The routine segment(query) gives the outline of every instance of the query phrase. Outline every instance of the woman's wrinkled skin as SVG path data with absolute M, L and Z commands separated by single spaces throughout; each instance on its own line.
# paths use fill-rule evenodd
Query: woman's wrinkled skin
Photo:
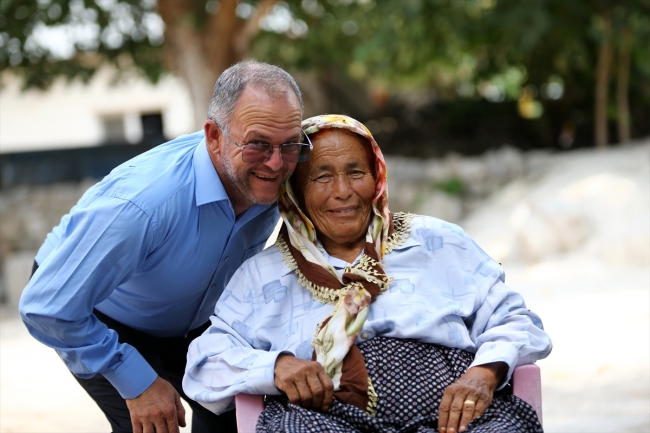
M 369 144 L 362 137 L 349 131 L 341 129 L 330 129 L 314 135 L 314 147 L 307 162 L 296 166 L 296 194 L 303 209 L 316 227 L 318 237 L 328 254 L 352 263 L 364 248 L 366 235 L 372 214 L 372 200 L 375 194 L 375 179 L 373 175 Z
M 320 240 L 328 254 L 352 263 L 364 249 L 366 235 L 372 214 L 372 200 L 375 194 L 375 179 L 372 168 L 373 162 L 369 145 L 363 137 L 342 129 L 328 129 L 315 134 L 311 139 L 314 147 L 307 162 L 296 165 L 293 185 L 301 207 L 314 224 Z M 502 361 L 470 368 L 467 372 L 445 390 L 439 409 L 438 429 L 442 433 L 465 432 L 470 421 L 482 415 L 491 402 L 495 390 L 507 373 L 508 365 Z M 309 408 L 326 412 L 334 399 L 332 382 L 319 362 L 301 360 L 289 355 L 279 355 L 275 367 L 275 386 L 285 392 L 291 402 Z

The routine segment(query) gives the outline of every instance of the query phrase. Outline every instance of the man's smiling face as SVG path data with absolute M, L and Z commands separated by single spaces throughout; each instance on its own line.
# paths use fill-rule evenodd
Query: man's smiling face
M 270 204 L 275 201 L 281 184 L 293 171 L 297 163 L 283 162 L 279 149 L 275 149 L 269 161 L 257 163 L 243 162 L 241 149 L 234 144 L 213 124 L 214 128 L 206 132 L 209 153 L 237 215 L 255 204 Z M 261 89 L 247 87 L 241 94 L 231 118 L 229 136 L 241 146 L 251 143 L 267 143 L 276 146 L 289 142 L 298 142 L 301 138 L 301 122 L 302 114 L 300 104 L 297 97 L 291 90 L 271 96 Z

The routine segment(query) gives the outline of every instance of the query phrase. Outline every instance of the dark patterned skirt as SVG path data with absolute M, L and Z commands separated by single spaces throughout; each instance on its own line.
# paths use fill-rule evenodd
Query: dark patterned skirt
M 437 433 L 438 410 L 445 388 L 465 373 L 473 360 L 473 355 L 465 351 L 415 341 L 378 337 L 358 345 L 365 359 L 367 370 L 379 398 L 375 417 L 371 416 L 357 407 L 343 404 L 335 400 L 327 414 L 302 408 L 287 401 L 286 397 L 269 397 L 265 408 L 258 421 L 256 433 L 351 432 L 426 432 Z M 493 401 L 482 416 L 472 421 L 468 426 L 468 431 L 473 433 L 494 432 L 544 432 L 532 407 L 522 400 L 505 392 L 495 392 Z

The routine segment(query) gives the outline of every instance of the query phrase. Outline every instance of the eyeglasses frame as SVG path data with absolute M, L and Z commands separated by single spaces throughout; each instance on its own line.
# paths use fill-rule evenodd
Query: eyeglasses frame
M 271 151 L 268 156 L 268 158 L 264 160 L 258 162 L 266 162 L 271 159 L 276 148 L 278 148 L 281 158 L 283 162 L 302 162 L 306 161 L 306 160 L 313 149 L 313 145 L 307 134 L 302 129 L 302 132 L 308 143 L 285 143 L 275 146 L 271 144 Z M 304 156 L 304 160 L 300 160 L 303 155 L 302 150 L 299 152 L 299 156 L 297 161 L 288 161 L 284 160 L 282 152 L 282 147 L 286 144 L 299 144 L 303 146 L 309 146 L 308 150 Z M 213 119 L 209 119 L 214 122 L 216 126 L 220 129 L 224 136 L 228 138 L 235 146 L 241 150 L 242 160 L 245 162 L 252 163 L 244 160 L 244 149 L 249 146 L 255 146 L 252 144 L 239 145 L 234 139 L 232 139 L 222 126 L 218 122 Z

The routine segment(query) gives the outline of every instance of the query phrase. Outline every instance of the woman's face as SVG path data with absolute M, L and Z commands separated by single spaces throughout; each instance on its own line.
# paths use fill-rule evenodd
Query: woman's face
M 315 225 L 321 241 L 326 249 L 330 246 L 356 246 L 365 244 L 365 235 L 371 219 L 372 209 L 372 200 L 375 194 L 375 182 L 371 162 L 370 145 L 361 137 L 349 131 L 340 129 L 330 129 L 317 134 L 312 141 L 314 148 L 306 162 L 298 165 L 296 169 L 296 193 L 302 207 Z

